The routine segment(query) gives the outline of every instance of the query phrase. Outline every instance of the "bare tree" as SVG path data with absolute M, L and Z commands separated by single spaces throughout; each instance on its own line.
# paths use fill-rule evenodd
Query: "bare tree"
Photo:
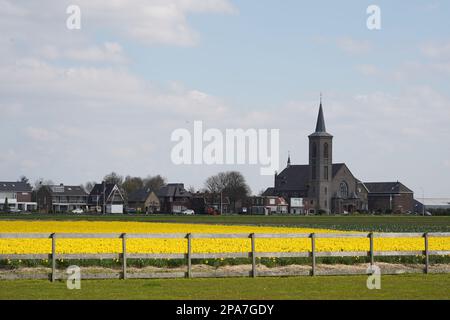
M 227 173 L 223 172 L 213 176 L 209 177 L 206 181 L 205 184 L 205 188 L 211 193 L 218 193 L 223 192 L 227 185 Z
M 28 184 L 29 183 L 29 179 L 24 175 L 23 175 L 19 178 L 19 182 L 26 183 Z
M 197 192 L 194 186 L 189 186 L 187 190 L 189 193 L 194 194 Z
M 154 192 L 158 191 L 162 187 L 167 184 L 166 179 L 160 175 L 155 175 L 157 176 L 149 176 L 143 180 L 144 186 L 144 187 L 149 189 L 149 190 Z
M 121 187 L 123 182 L 123 177 L 115 172 L 113 172 L 107 175 L 103 178 L 103 181 L 108 184 L 115 184 Z
M 134 177 L 128 176 L 125 179 L 125 180 L 122 185 L 123 188 L 127 195 L 131 194 L 131 193 L 143 188 L 144 187 L 144 183 L 142 178 L 138 177 Z
M 54 185 L 54 182 L 51 180 L 45 180 L 44 178 L 40 178 L 34 182 L 34 191 L 36 191 L 36 192 L 43 186 L 47 186 Z
M 88 182 L 87 182 L 83 185 L 82 186 L 83 189 L 88 193 L 89 193 L 93 190 L 94 186 L 98 183 L 94 181 L 90 181 Z
M 205 183 L 205 187 L 209 192 L 214 193 L 221 193 L 229 198 L 231 203 L 234 210 L 236 210 L 236 203 L 240 200 L 246 199 L 251 192 L 250 187 L 248 186 L 244 177 L 240 172 L 232 171 L 230 172 L 223 172 L 216 175 L 208 178 Z

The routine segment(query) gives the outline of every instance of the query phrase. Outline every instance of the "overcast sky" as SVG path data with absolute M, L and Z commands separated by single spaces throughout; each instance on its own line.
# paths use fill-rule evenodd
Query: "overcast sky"
M 295 164 L 307 164 L 307 135 L 314 131 L 318 108 L 319 93 L 323 92 L 327 130 L 334 135 L 334 161 L 347 163 L 353 174 L 363 181 L 401 181 L 414 190 L 420 199 L 423 189 L 426 197 L 450 197 L 450 31 L 448 24 L 450 5 L 449 1 L 376 1 L 220 0 L 20 0 L 0 0 L 0 180 L 16 180 L 22 174 L 33 180 L 41 177 L 59 183 L 76 184 L 99 180 L 110 171 L 139 176 L 162 174 L 171 182 L 183 182 L 188 186 L 201 187 L 208 175 L 227 170 L 241 170 L 255 193 L 273 184 L 273 177 L 260 176 L 260 166 L 175 166 L 170 160 L 171 134 L 177 128 L 192 129 L 194 120 L 202 120 L 206 128 L 255 128 L 280 129 L 280 161 L 284 167 L 289 149 Z M 366 26 L 366 9 L 372 3 L 381 7 L 382 31 L 369 31 Z M 66 8 L 71 4 L 79 5 L 82 13 L 81 30 L 68 30 Z

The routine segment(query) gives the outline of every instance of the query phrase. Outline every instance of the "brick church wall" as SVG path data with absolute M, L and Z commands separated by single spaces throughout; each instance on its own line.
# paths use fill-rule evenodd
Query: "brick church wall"
M 394 213 L 401 213 L 412 212 L 414 204 L 413 194 L 409 193 L 405 193 L 401 194 L 392 194 L 392 210 L 391 208 L 391 195 L 389 194 L 377 195 L 369 195 L 368 199 L 369 211 L 372 212 L 377 212 L 379 211 L 383 212 L 387 212 L 391 210 Z

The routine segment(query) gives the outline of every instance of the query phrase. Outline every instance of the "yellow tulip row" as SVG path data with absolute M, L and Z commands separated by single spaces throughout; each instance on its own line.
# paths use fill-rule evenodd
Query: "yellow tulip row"
M 184 224 L 147 223 L 141 222 L 57 222 L 1 221 L 0 226 L 0 233 L 150 233 L 154 234 L 177 233 L 218 233 L 222 234 L 239 233 L 273 233 L 277 234 L 290 233 L 346 233 L 341 231 L 332 230 L 278 227 L 239 226 Z M 75 253 L 120 253 L 122 249 L 121 239 L 57 239 L 57 252 L 70 254 Z M 186 253 L 187 249 L 186 239 L 127 239 L 127 252 L 132 253 Z M 234 253 L 251 251 L 251 244 L 249 239 L 194 239 L 192 243 L 194 253 L 220 253 L 230 252 Z M 0 254 L 34 254 L 51 252 L 51 239 L 0 239 Z M 304 252 L 311 251 L 311 241 L 307 239 L 256 239 L 256 248 L 257 252 Z M 369 239 L 319 239 L 316 240 L 316 251 L 369 251 Z M 374 238 L 375 251 L 414 251 L 424 250 L 424 238 L 403 238 L 381 239 Z M 430 238 L 429 246 L 430 250 L 450 250 L 450 238 Z

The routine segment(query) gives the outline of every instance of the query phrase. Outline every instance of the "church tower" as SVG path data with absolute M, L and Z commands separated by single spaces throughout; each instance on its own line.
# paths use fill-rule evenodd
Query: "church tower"
M 333 136 L 325 131 L 326 130 L 323 110 L 321 98 L 318 117 L 315 132 L 309 136 L 309 158 L 310 184 L 308 195 L 311 202 L 310 207 L 314 209 L 317 214 L 320 210 L 330 215 L 331 211 L 331 197 L 332 175 L 332 149 Z

